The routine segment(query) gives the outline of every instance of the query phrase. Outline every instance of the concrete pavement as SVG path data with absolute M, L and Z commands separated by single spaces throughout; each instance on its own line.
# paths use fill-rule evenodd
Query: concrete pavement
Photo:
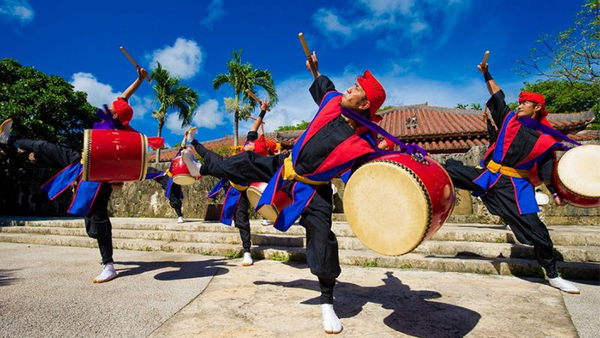
M 90 280 L 100 272 L 98 249 L 0 243 L 0 337 L 323 337 L 316 279 L 304 264 L 263 260 L 250 267 L 242 267 L 239 259 L 225 260 L 218 257 L 157 252 L 115 251 L 116 268 L 121 276 L 106 284 L 92 284 Z M 597 282 L 579 285 L 583 295 L 566 295 L 550 287 L 542 279 L 524 279 L 512 277 L 428 271 L 343 266 L 336 293 L 336 310 L 345 327 L 339 337 L 578 337 L 595 337 L 600 328 L 597 305 L 600 301 L 600 287 Z

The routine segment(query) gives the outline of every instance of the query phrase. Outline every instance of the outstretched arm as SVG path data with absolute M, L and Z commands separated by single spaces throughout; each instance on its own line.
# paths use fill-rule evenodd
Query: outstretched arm
M 266 113 L 270 108 L 267 99 L 265 99 L 261 101 L 260 109 L 261 107 L 261 112 L 254 122 L 250 130 L 251 132 L 255 132 L 260 128 L 258 127 L 262 127 L 263 121 L 263 119 Z M 264 134 L 264 130 L 263 128 L 263 132 Z
M 146 70 L 143 68 L 138 68 L 137 71 L 138 77 L 123 93 L 121 97 L 122 97 L 127 100 L 134 94 L 148 74 Z

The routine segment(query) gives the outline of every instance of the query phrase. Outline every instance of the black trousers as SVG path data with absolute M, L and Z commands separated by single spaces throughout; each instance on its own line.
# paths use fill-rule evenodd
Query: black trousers
M 182 201 L 179 196 L 182 191 L 180 185 L 173 183 L 171 186 L 171 193 L 169 197 L 169 203 L 171 207 L 174 210 L 178 217 L 183 217 L 182 208 Z M 165 176 L 162 176 L 155 179 L 161 186 L 166 192 L 168 184 L 169 177 Z
M 240 237 L 244 252 L 250 252 L 251 244 L 251 234 L 250 225 L 249 208 L 250 204 L 246 192 L 241 192 L 240 199 L 235 211 L 233 220 L 234 220 L 235 227 L 239 229 Z M 206 148 L 195 139 L 192 143 L 196 151 L 204 160 L 203 166 L 210 165 L 224 161 L 224 158 L 220 155 Z M 224 177 L 221 176 L 209 175 L 220 179 Z M 202 175 L 202 168 L 201 173 Z
M 107 208 L 112 190 L 109 184 L 102 184 L 98 195 L 92 206 L 89 214 L 84 217 L 86 232 L 89 237 L 97 239 L 98 245 L 101 255 L 103 264 L 113 263 L 112 230 Z M 33 152 L 37 163 L 59 169 L 61 169 L 73 163 L 81 161 L 81 154 L 71 149 L 44 141 L 24 139 L 12 140 L 8 141 L 17 147 L 27 151 Z
M 482 200 L 491 213 L 502 217 L 506 223 L 510 225 L 511 229 L 519 241 L 524 244 L 533 245 L 537 262 L 545 269 L 548 277 L 553 278 L 558 276 L 556 268 L 556 262 L 553 255 L 553 244 L 546 225 L 541 221 L 536 213 L 521 215 L 518 209 L 513 185 L 509 177 L 503 175 L 497 183 L 486 192 L 472 181 L 478 177 L 484 170 L 466 166 L 459 162 L 450 160 L 444 165 L 456 188 L 483 193 Z
M 315 195 L 302 215 L 302 224 L 306 230 L 306 255 L 307 263 L 312 273 L 318 277 L 321 290 L 321 295 L 320 299 L 322 304 L 332 304 L 335 280 L 341 272 L 341 268 L 339 264 L 338 243 L 335 234 L 331 231 L 332 221 L 332 185 L 326 184 L 318 187 Z M 268 182 L 282 164 L 287 155 L 263 156 L 250 152 L 245 152 L 225 160 L 215 160 L 214 156 L 203 157 L 204 149 L 196 147 L 197 142 L 193 142 L 197 152 L 206 160 L 199 171 L 203 175 L 209 175 L 219 178 L 225 178 L 237 184 L 246 184 L 256 182 Z

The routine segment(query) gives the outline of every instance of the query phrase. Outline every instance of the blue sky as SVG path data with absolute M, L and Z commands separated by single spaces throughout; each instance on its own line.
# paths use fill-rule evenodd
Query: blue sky
M 273 74 L 280 101 L 266 117 L 266 130 L 270 131 L 281 125 L 295 124 L 312 118 L 317 109 L 307 91 L 313 79 L 304 66 L 305 57 L 297 36 L 302 31 L 311 49 L 317 52 L 321 72 L 334 80 L 339 91 L 352 85 L 357 75 L 369 68 L 383 84 L 388 95 L 385 105 L 428 103 L 435 106 L 454 107 L 458 103 L 486 102 L 488 92 L 476 67 L 486 50 L 490 50 L 490 71 L 511 100 L 515 100 L 523 81 L 534 81 L 534 78 L 523 78 L 514 72 L 516 60 L 527 56 L 541 34 L 554 35 L 570 26 L 585 0 L 397 0 L 281 1 L 270 0 L 144 1 L 0 0 L 0 58 L 9 57 L 43 72 L 65 78 L 78 90 L 88 92 L 88 102 L 96 106 L 112 102 L 136 77 L 135 69 L 118 49 L 122 45 L 144 68 L 153 69 L 158 61 L 174 75 L 179 75 L 182 82 L 199 92 L 200 102 L 193 123 L 200 127 L 198 138 L 205 141 L 233 133 L 232 116 L 225 112 L 223 98 L 232 96 L 232 89 L 226 85 L 216 92 L 212 87 L 212 78 L 225 71 L 233 50 L 242 49 L 242 59 L 257 68 L 268 69 Z M 150 136 L 157 134 L 157 122 L 150 114 L 153 109 L 153 91 L 149 82 L 144 82 L 131 101 L 135 114 L 132 126 Z M 184 129 L 175 114 L 169 116 L 162 133 L 168 145 L 180 142 Z M 240 135 L 246 134 L 251 122 L 241 122 Z

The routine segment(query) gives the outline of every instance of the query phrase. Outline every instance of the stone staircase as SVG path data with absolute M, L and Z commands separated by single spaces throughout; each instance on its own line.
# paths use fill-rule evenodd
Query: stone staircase
M 423 243 L 411 253 L 400 256 L 382 256 L 368 249 L 355 237 L 347 223 L 334 221 L 333 230 L 338 238 L 341 264 L 369 267 L 383 267 L 488 274 L 542 277 L 543 273 L 535 260 L 532 247 L 516 243 L 513 233 L 497 225 L 448 223 L 428 241 Z M 113 225 L 113 240 L 115 249 L 190 253 L 234 258 L 241 256 L 241 244 L 238 229 L 212 222 L 192 221 L 177 225 L 173 219 L 125 218 L 110 218 Z M 555 245 L 555 255 L 558 261 L 558 268 L 564 278 L 574 279 L 600 280 L 600 226 L 551 226 L 549 229 Z M 82 218 L 36 218 L 2 217 L 0 221 L 0 242 L 87 247 L 96 247 L 96 241 L 86 236 Z M 252 221 L 252 254 L 257 259 L 304 261 L 304 229 L 300 226 L 294 226 L 284 234 L 269 226 L 263 226 L 257 221 Z

